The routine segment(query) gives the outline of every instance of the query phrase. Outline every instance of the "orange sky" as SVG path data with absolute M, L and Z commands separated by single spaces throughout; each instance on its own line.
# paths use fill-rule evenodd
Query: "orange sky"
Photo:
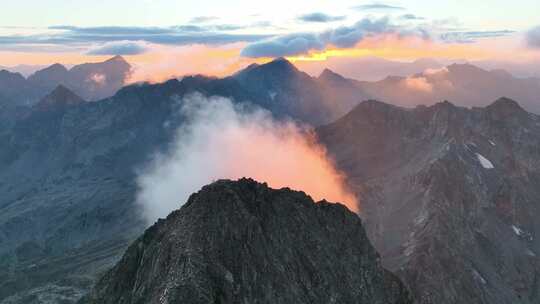
M 347 49 L 338 49 L 331 46 L 323 52 L 314 52 L 305 56 L 287 57 L 301 69 L 305 68 L 308 71 L 317 71 L 328 65 L 330 60 L 337 58 L 344 60 L 368 56 L 403 61 L 413 61 L 419 58 L 435 58 L 477 60 L 506 60 L 525 61 L 538 59 L 539 54 L 524 48 L 514 39 L 506 38 L 493 39 L 471 44 L 452 44 L 438 43 L 418 38 L 399 38 L 395 36 L 388 35 L 364 39 L 353 48 Z M 150 51 L 144 54 L 124 57 L 136 68 L 131 81 L 152 81 L 157 82 L 189 74 L 201 74 L 219 76 L 226 76 L 254 62 L 261 63 L 268 62 L 271 58 L 264 58 L 254 59 L 241 57 L 240 52 L 245 46 L 244 42 L 214 47 L 202 45 L 174 46 L 150 45 Z M 58 62 L 67 65 L 88 62 L 97 62 L 106 60 L 111 56 L 93 56 L 77 53 L 40 53 L 0 52 L 0 65 L 9 66 L 22 62 L 32 65 L 47 65 Z

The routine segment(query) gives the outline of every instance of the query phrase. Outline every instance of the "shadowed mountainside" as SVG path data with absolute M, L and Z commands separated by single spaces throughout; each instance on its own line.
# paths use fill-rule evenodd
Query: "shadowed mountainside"
M 105 98 L 114 95 L 118 90 L 124 86 L 131 72 L 131 67 L 127 61 L 119 55 L 103 62 L 76 65 L 69 69 L 60 64 L 55 64 L 37 71 L 26 78 L 18 73 L 13 73 L 6 70 L 0 70 L 0 105 L 4 104 L 20 106 L 30 106 L 36 103 L 58 86 L 61 85 L 69 89 L 86 100 L 93 101 Z
M 94 290 L 82 303 L 118 304 L 139 303 L 381 303 L 412 303 L 404 286 L 390 273 L 383 269 L 379 263 L 377 254 L 367 238 L 357 215 L 347 210 L 344 206 L 323 201 L 316 203 L 302 192 L 296 192 L 286 188 L 275 190 L 251 180 L 243 179 L 234 182 L 222 180 L 205 187 L 197 193 L 191 196 L 185 205 L 148 229 L 128 250 L 120 262 L 99 282 Z
M 375 101 L 363 102 L 348 114 L 336 122 L 318 129 L 319 138 L 336 160 L 339 168 L 347 174 L 349 183 L 360 197 L 365 225 L 371 240 L 381 253 L 384 265 L 399 275 L 410 287 L 419 303 L 538 303 L 540 264 L 539 218 L 540 184 L 540 117 L 526 112 L 513 100 L 502 98 L 484 108 L 461 108 L 447 102 L 407 109 Z

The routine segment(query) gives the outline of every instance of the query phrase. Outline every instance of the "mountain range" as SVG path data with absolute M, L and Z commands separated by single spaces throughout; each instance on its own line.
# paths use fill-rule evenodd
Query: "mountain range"
M 19 65 L 7 67 L 8 66 L 0 66 L 0 70 L 6 70 L 13 73 L 17 73 L 21 74 L 25 78 L 31 75 L 37 71 L 42 69 L 46 67 L 47 66 L 39 65 L 35 65 L 19 64 Z
M 346 173 L 348 183 L 361 200 L 361 213 L 368 236 L 382 256 L 382 265 L 396 273 L 409 288 L 418 303 L 537 303 L 540 289 L 537 282 L 540 244 L 536 242 L 539 190 L 540 117 L 528 112 L 535 105 L 531 100 L 519 101 L 526 109 L 508 97 L 483 100 L 476 107 L 461 107 L 463 100 L 411 107 L 405 94 L 399 103 L 391 104 L 370 100 L 376 94 L 399 97 L 393 90 L 398 90 L 405 78 L 382 80 L 383 84 L 359 82 L 327 70 L 318 77 L 308 76 L 283 58 L 266 64 L 251 66 L 229 77 L 221 78 L 190 76 L 157 84 L 137 84 L 124 87 L 111 97 L 93 102 L 65 86 L 55 87 L 29 107 L 19 107 L 0 112 L 0 171 L 0 303 L 35 303 L 36 299 L 46 299 L 51 303 L 73 303 L 90 291 L 96 280 L 118 262 L 127 248 L 144 231 L 145 225 L 135 209 L 136 172 L 157 151 L 167 150 L 183 120 L 175 114 L 181 97 L 192 92 L 230 97 L 239 103 L 249 102 L 268 110 L 278 119 L 293 119 L 316 127 L 315 132 L 341 170 Z M 533 80 L 521 80 L 497 71 L 491 72 L 467 64 L 413 77 L 440 80 L 443 76 L 460 88 L 472 88 L 493 82 L 495 91 L 506 88 L 495 81 L 514 79 L 511 87 L 525 85 L 534 87 Z M 171 225 L 181 222 L 182 210 L 166 221 Z M 167 235 L 172 232 L 162 223 L 152 230 Z M 463 70 L 475 72 L 477 77 L 458 77 Z M 128 257 L 139 252 L 136 245 L 128 250 Z M 152 244 L 157 232 L 147 232 Z M 512 98 L 512 90 L 499 93 Z M 109 289 L 108 280 L 99 284 Z
M 504 70 L 487 71 L 470 64 L 453 64 L 444 68 L 426 71 L 406 77 L 388 77 L 383 80 L 371 83 L 366 82 L 356 83 L 359 88 L 378 100 L 384 100 L 390 103 L 411 107 L 421 104 L 429 105 L 436 101 L 450 100 L 457 105 L 468 107 L 479 106 L 486 106 L 492 101 L 500 97 L 506 97 L 519 100 L 521 105 L 529 111 L 540 114 L 540 103 L 538 98 L 540 90 L 540 78 L 516 78 Z
M 26 78 L 19 73 L 9 71 L 4 69 L 0 71 L 0 106 L 5 105 L 19 106 L 24 105 L 33 105 L 59 85 L 65 86 L 86 100 L 93 101 L 105 98 L 113 95 L 118 90 L 125 85 L 131 71 L 131 66 L 120 56 L 116 56 L 106 61 L 98 63 L 89 63 L 76 65 L 68 69 L 64 66 L 60 64 L 54 64 L 50 66 L 39 70 L 33 73 Z
M 360 197 L 368 235 L 382 255 L 384 265 L 396 273 L 409 285 L 418 303 L 538 303 L 538 280 L 540 261 L 537 256 L 540 250 L 538 217 L 540 160 L 538 152 L 540 145 L 540 117 L 527 112 L 513 100 L 502 98 L 483 108 L 462 108 L 447 102 L 407 109 L 375 101 L 365 101 L 341 119 L 317 130 L 320 139 L 334 157 L 339 167 L 347 174 L 349 183 Z

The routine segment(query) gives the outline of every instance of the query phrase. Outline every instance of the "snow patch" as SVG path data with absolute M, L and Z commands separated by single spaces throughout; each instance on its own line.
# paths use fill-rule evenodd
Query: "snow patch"
M 473 273 L 474 277 L 478 280 L 483 284 L 485 285 L 487 283 L 486 281 L 480 273 L 475 269 L 473 269 Z
M 104 74 L 103 74 L 98 73 L 91 75 L 89 79 L 87 80 L 90 82 L 92 82 L 99 86 L 101 86 L 105 84 L 107 80 L 107 76 Z
M 410 247 L 406 247 L 404 253 L 405 256 L 408 257 L 414 252 L 415 247 L 413 246 L 408 246 Z
M 480 154 L 478 153 L 476 153 L 477 158 L 482 166 L 486 169 L 494 169 L 494 167 L 492 163 L 486 158 Z
M 496 146 L 496 145 L 493 141 L 489 140 L 489 142 L 492 146 Z
M 518 227 L 514 225 L 512 225 L 512 228 L 515 234 L 519 236 L 522 236 L 524 233 L 524 231 Z
M 427 214 L 425 212 L 421 212 L 414 220 L 414 224 L 418 226 L 418 225 L 422 225 L 427 219 Z
M 269 91 L 269 96 L 272 101 L 274 100 L 277 94 L 276 92 L 272 91 L 270 93 Z

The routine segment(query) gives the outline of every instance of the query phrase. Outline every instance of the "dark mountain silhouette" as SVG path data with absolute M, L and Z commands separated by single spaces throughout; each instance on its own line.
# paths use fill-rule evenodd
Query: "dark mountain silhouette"
M 128 250 L 120 262 L 99 282 L 94 290 L 82 303 L 242 303 L 412 303 L 406 289 L 396 277 L 382 268 L 379 263 L 377 254 L 367 238 L 357 215 L 347 210 L 344 206 L 323 201 L 317 203 L 303 193 L 285 189 L 275 190 L 249 179 L 243 179 L 233 182 L 224 180 L 213 183 L 192 196 L 184 206 L 148 229 Z
M 55 64 L 35 72 L 26 79 L 21 74 L 4 71 L 0 72 L 0 97 L 6 100 L 0 99 L 0 104 L 21 105 L 33 105 L 41 100 L 44 96 L 48 94 L 59 85 L 65 86 L 86 100 L 93 101 L 105 98 L 114 95 L 119 89 L 125 85 L 131 71 L 131 66 L 121 56 L 116 56 L 104 62 L 98 63 L 89 63 L 76 65 L 69 69 L 60 64 Z
M 14 73 L 20 73 L 22 76 L 27 77 L 39 70 L 45 68 L 45 66 L 41 65 L 17 64 L 19 65 L 12 66 L 6 67 L 8 66 L 0 66 L 0 70 L 7 70 Z
M 11 106 L 26 104 L 35 99 L 39 97 L 39 92 L 29 84 L 26 80 L 21 74 L 17 73 L 13 73 L 6 70 L 0 70 L 0 107 Z
M 33 74 L 28 77 L 28 81 L 32 84 L 38 87 L 43 91 L 50 91 L 58 85 L 65 83 L 69 77 L 69 70 L 61 64 L 57 63 L 43 69 L 37 71 Z
M 277 115 L 287 115 L 316 125 L 334 120 L 343 115 L 347 112 L 362 99 L 361 90 L 356 89 L 353 96 L 345 94 L 338 94 L 328 86 L 321 84 L 318 80 L 299 70 L 291 63 L 285 59 L 279 58 L 271 62 L 263 65 L 252 65 L 232 76 L 257 103 L 270 110 Z
M 71 106 L 75 106 L 85 102 L 85 101 L 63 85 L 58 85 L 53 91 L 42 99 L 36 106 L 38 108 L 43 110 L 47 110 L 53 108 L 62 108 Z
M 359 195 L 368 235 L 382 255 L 383 265 L 396 272 L 411 288 L 418 303 L 538 303 L 540 287 L 538 283 L 540 243 L 538 237 L 540 230 L 537 219 L 540 215 L 537 203 L 540 198 L 540 158 L 538 152 L 540 145 L 540 117 L 527 112 L 511 99 L 501 98 L 485 108 L 462 108 L 447 102 L 407 109 L 375 101 L 363 102 L 343 118 L 317 130 L 319 137 L 336 160 L 338 165 L 349 177 L 349 183 Z

